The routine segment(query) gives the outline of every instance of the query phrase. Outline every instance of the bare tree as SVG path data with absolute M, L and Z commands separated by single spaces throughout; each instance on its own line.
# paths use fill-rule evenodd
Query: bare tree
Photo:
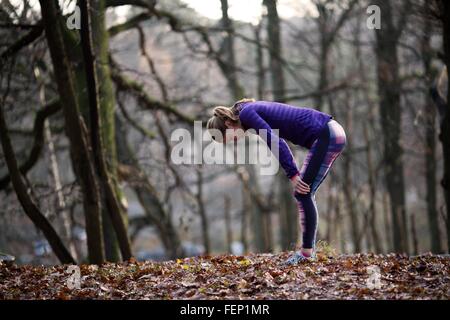
M 443 119 L 441 123 L 441 128 L 440 139 L 442 144 L 444 156 L 444 176 L 442 180 L 442 184 L 444 191 L 444 197 L 446 202 L 447 212 L 447 231 L 448 249 L 450 253 L 450 146 L 450 81 L 447 81 L 447 92 L 446 107 Z M 440 6 L 442 9 L 443 33 L 444 53 L 444 61 L 447 67 L 447 73 L 450 68 L 450 3 L 446 1 L 440 0 Z
M 104 156 L 103 141 L 101 131 L 102 125 L 101 118 L 99 114 L 99 95 L 97 81 L 97 75 L 92 47 L 92 39 L 90 21 L 90 6 L 88 0 L 81 1 L 80 12 L 81 10 L 81 36 L 86 73 L 86 80 L 89 100 L 90 130 L 91 141 L 96 169 L 99 174 L 100 188 L 102 196 L 105 198 L 105 203 L 117 236 L 123 259 L 127 260 L 132 257 L 131 249 L 126 228 L 124 222 L 120 204 L 109 173 Z
M 79 113 L 78 104 L 74 89 L 74 80 L 71 66 L 68 59 L 62 34 L 60 20 L 62 16 L 57 3 L 53 2 L 49 3 L 45 1 L 41 1 L 41 6 L 42 18 L 53 64 L 55 76 L 60 97 L 64 102 L 63 109 L 65 117 L 66 129 L 67 135 L 70 141 L 72 161 L 78 179 L 83 191 L 89 259 L 91 263 L 101 263 L 105 261 L 101 221 L 101 202 L 99 190 L 99 185 L 95 175 L 94 166 L 92 155 L 89 149 L 89 142 L 87 129 Z
M 346 1 L 314 0 L 315 4 L 319 14 L 317 21 L 320 40 L 320 48 L 318 61 L 319 69 L 319 77 L 317 89 L 318 93 L 323 91 L 329 86 L 329 81 L 330 53 L 334 42 L 340 30 L 348 19 L 354 7 L 357 3 L 357 0 Z M 323 99 L 324 95 L 318 94 L 315 103 L 317 109 L 321 110 L 323 107 Z M 333 5 L 343 4 L 342 12 L 338 15 L 334 14 L 336 10 Z
M 376 38 L 375 51 L 377 58 L 378 91 L 380 99 L 381 126 L 383 130 L 384 150 L 384 162 L 385 180 L 390 199 L 393 231 L 393 240 L 394 250 L 398 252 L 408 252 L 408 242 L 407 217 L 405 199 L 405 188 L 403 168 L 403 150 L 400 143 L 401 133 L 401 104 L 400 100 L 401 84 L 399 78 L 398 43 L 404 27 L 408 13 L 407 1 L 403 3 L 405 11 L 397 26 L 394 22 L 392 3 L 388 1 L 375 1 L 383 13 L 382 28 L 375 30 Z
M 43 233 L 53 250 L 55 254 L 62 263 L 68 263 L 75 264 L 75 261 L 52 226 L 39 209 L 35 202 L 28 193 L 28 188 L 25 183 L 19 169 L 11 141 L 9 135 L 3 108 L 9 89 L 9 81 L 0 105 L 0 138 L 6 162 L 14 189 L 23 209 L 27 215 L 32 221 Z
M 264 0 L 263 3 L 267 9 L 267 29 L 269 45 L 270 69 L 272 84 L 272 89 L 275 101 L 281 102 L 285 102 L 285 80 L 283 72 L 282 60 L 281 58 L 283 54 L 282 48 L 280 26 L 280 20 L 277 9 L 277 0 Z M 281 225 L 280 232 L 281 244 L 283 249 L 292 248 L 296 244 L 298 236 L 298 225 L 291 222 L 298 220 L 297 215 L 295 201 L 292 195 L 292 191 L 290 185 L 281 171 L 277 177 L 279 190 L 278 203 L 279 208 L 280 224 Z
M 426 111 L 425 114 L 425 168 L 426 190 L 426 198 L 428 218 L 428 222 L 430 231 L 431 247 L 432 252 L 438 253 L 442 251 L 441 240 L 439 225 L 439 216 L 437 206 L 437 183 L 436 172 L 437 168 L 436 143 L 436 121 L 437 111 L 429 94 L 425 94 L 424 102 Z M 431 47 L 431 43 L 432 23 L 429 19 L 425 19 L 423 33 L 421 39 L 421 47 L 420 47 L 424 72 L 428 79 L 435 79 L 432 68 L 432 59 L 433 53 Z M 428 2 L 426 5 L 431 6 Z

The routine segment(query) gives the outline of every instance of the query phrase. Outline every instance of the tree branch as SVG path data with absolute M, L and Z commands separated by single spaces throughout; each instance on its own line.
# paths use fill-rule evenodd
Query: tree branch
M 30 219 L 36 227 L 40 229 L 43 233 L 55 254 L 62 263 L 73 264 L 77 264 L 65 246 L 53 227 L 40 210 L 30 196 L 28 192 L 28 188 L 25 184 L 17 162 L 7 128 L 2 106 L 0 106 L 0 137 L 3 150 L 7 166 L 10 173 L 13 186 L 20 203 L 25 213 Z
M 117 95 L 116 101 L 120 111 L 127 122 L 135 129 L 139 132 L 146 137 L 150 139 L 154 139 L 157 135 L 155 133 L 145 128 L 132 118 L 124 106 L 122 102 Z
M 23 48 L 36 40 L 43 32 L 43 26 L 40 24 L 38 24 L 29 32 L 24 36 L 18 40 L 4 51 L 0 56 L 0 70 L 2 69 L 4 64 L 8 58 L 15 54 Z
M 144 12 L 133 17 L 123 23 L 115 25 L 109 28 L 108 32 L 111 38 L 118 34 L 127 30 L 134 28 L 140 24 L 138 23 L 140 23 L 149 19 L 154 16 L 151 12 Z
M 334 38 L 339 31 L 347 20 L 354 7 L 358 1 L 359 0 L 352 0 L 349 5 L 347 9 L 343 12 L 339 18 L 339 19 L 330 35 L 329 40 L 331 43 L 334 39 Z
M 26 175 L 29 170 L 35 165 L 40 156 L 44 143 L 44 124 L 46 119 L 51 116 L 57 113 L 62 107 L 59 100 L 55 100 L 47 105 L 42 109 L 37 112 L 34 123 L 32 134 L 34 137 L 34 141 L 29 155 L 25 162 L 19 166 L 19 170 L 22 175 Z M 4 177 L 0 178 L 0 190 L 5 189 L 8 185 L 11 179 L 10 174 L 6 174 Z
M 286 97 L 286 101 L 299 100 L 303 100 L 319 96 L 327 95 L 334 92 L 345 89 L 349 87 L 349 84 L 345 81 L 333 85 L 327 86 L 329 87 L 322 89 L 324 90 L 319 90 L 307 93 L 300 95 L 296 95 L 288 96 Z
M 136 97 L 142 104 L 145 109 L 152 110 L 160 110 L 166 113 L 166 114 L 175 116 L 179 120 L 186 123 L 191 124 L 194 122 L 194 118 L 184 114 L 178 110 L 173 105 L 159 101 L 149 96 L 143 86 L 143 85 L 139 83 L 128 78 L 116 70 L 112 69 L 112 78 L 120 90 L 130 93 Z
M 130 5 L 145 8 L 154 7 L 156 4 L 156 0 L 106 0 L 105 6 L 108 7 L 114 7 L 126 5 Z

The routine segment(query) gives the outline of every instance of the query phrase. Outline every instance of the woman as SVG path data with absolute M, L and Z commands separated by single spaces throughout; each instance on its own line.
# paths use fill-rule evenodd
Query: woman
M 340 124 L 334 120 L 332 116 L 312 109 L 296 107 L 282 103 L 262 101 L 256 101 L 252 99 L 245 99 L 235 103 L 233 107 L 229 108 L 221 106 L 215 108 L 213 117 L 209 119 L 207 126 L 208 130 L 217 129 L 222 135 L 224 142 L 231 137 L 238 137 L 232 133 L 240 129 L 246 130 L 253 129 L 257 132 L 264 132 L 258 130 L 265 129 L 264 134 L 258 133 L 264 138 L 270 149 L 272 138 L 275 138 L 273 128 L 279 131 L 278 159 L 287 176 L 290 180 L 294 189 L 294 195 L 297 201 L 302 229 L 302 245 L 301 250 L 290 257 L 286 262 L 292 265 L 314 257 L 314 250 L 318 221 L 318 215 L 315 197 L 316 192 L 328 173 L 334 162 L 344 149 L 346 142 L 346 135 Z M 285 140 L 289 141 L 296 145 L 310 149 L 300 171 L 298 169 L 293 156 Z M 214 135 L 213 139 L 221 141 Z

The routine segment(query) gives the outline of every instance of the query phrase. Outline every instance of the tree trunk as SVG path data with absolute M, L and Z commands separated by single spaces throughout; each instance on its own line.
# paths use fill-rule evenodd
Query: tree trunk
M 97 60 L 96 67 L 98 81 L 99 103 L 99 110 L 102 124 L 101 131 L 107 168 L 111 182 L 120 205 L 122 215 L 126 230 L 128 227 L 128 218 L 125 206 L 122 204 L 125 197 L 118 183 L 117 170 L 117 155 L 115 139 L 115 117 L 114 112 L 116 104 L 109 63 L 109 36 L 107 31 L 105 18 L 106 14 L 105 0 L 98 0 L 96 1 L 91 1 L 91 28 L 94 41 L 93 48 Z M 107 211 L 102 210 L 106 257 L 108 261 L 116 261 L 120 260 L 120 247 L 117 240 L 112 222 Z
M 327 41 L 326 33 L 327 32 L 324 31 L 320 32 L 321 42 L 319 60 L 319 79 L 317 89 L 318 92 L 323 92 L 328 86 L 328 65 L 330 45 Z M 323 108 L 323 98 L 324 98 L 322 94 L 318 94 L 316 98 L 315 105 L 320 112 Z
M 274 248 L 273 245 L 272 221 L 271 212 L 267 211 L 263 211 L 263 217 L 262 215 L 263 223 L 265 244 L 266 250 L 265 248 L 265 252 L 272 252 Z
M 106 207 L 111 219 L 116 234 L 123 259 L 128 260 L 132 257 L 131 249 L 125 224 L 123 220 L 123 215 L 120 204 L 105 161 L 104 154 L 102 132 L 102 120 L 100 116 L 99 101 L 99 94 L 97 82 L 97 71 L 95 65 L 95 57 L 92 48 L 92 42 L 90 10 L 89 0 L 80 1 L 81 21 L 81 38 L 86 75 L 86 81 L 88 90 L 90 123 L 90 134 L 92 147 L 94 155 L 94 161 L 99 177 L 101 190 L 106 200 Z
M 334 236 L 336 233 L 336 227 L 337 227 L 333 222 L 335 210 L 334 209 L 334 198 L 333 185 L 332 180 L 330 184 L 329 183 L 329 188 L 327 198 L 327 206 L 326 225 L 325 240 L 330 244 L 332 243 L 335 238 Z
M 335 207 L 335 225 L 336 239 L 339 241 L 340 251 L 345 254 L 346 250 L 345 244 L 346 240 L 344 236 L 344 231 L 343 229 L 344 227 L 342 223 L 341 204 L 341 199 L 339 191 L 336 195 L 335 202 L 334 201 Z
M 269 51 L 272 86 L 274 100 L 281 102 L 285 102 L 285 80 L 281 61 L 282 53 L 281 33 L 280 26 L 280 20 L 278 14 L 276 0 L 264 0 L 263 2 L 267 9 L 268 24 L 267 26 Z
M 390 217 L 393 217 L 390 214 L 389 207 L 390 209 L 389 202 L 389 198 L 387 193 L 383 192 L 382 198 L 384 222 L 386 245 L 387 252 L 388 252 L 392 251 L 393 245 L 392 229 L 392 225 Z
M 101 223 L 101 208 L 100 195 L 91 153 L 89 149 L 89 143 L 87 135 L 87 130 L 79 113 L 77 100 L 74 89 L 74 81 L 71 66 L 68 60 L 61 29 L 61 15 L 57 2 L 40 0 L 42 17 L 52 61 L 60 99 L 64 102 L 63 107 L 66 132 L 70 142 L 70 151 L 75 173 L 80 184 L 83 194 L 89 261 L 98 264 L 105 262 L 102 230 Z
M 249 243 L 248 230 L 249 214 L 251 211 L 250 200 L 251 202 L 250 196 L 243 183 L 242 186 L 242 205 L 241 226 L 241 232 L 240 236 L 242 244 L 244 249 L 244 253 L 250 252 L 249 251 Z
M 375 169 L 373 163 L 372 148 L 372 144 L 370 138 L 368 125 L 365 125 L 363 130 L 364 132 L 364 137 L 367 147 L 366 157 L 368 173 L 368 180 L 370 196 L 369 212 L 370 220 L 370 231 L 376 253 L 380 253 L 383 251 L 382 246 L 378 232 L 377 222 L 376 195 L 376 184 Z
M 263 197 L 260 192 L 258 183 L 253 183 L 257 178 L 251 176 L 256 174 L 253 166 L 248 165 L 237 170 L 243 186 L 244 208 L 250 212 L 251 228 L 253 236 L 252 238 L 256 252 L 269 252 L 271 249 L 271 241 L 269 237 L 271 234 L 271 226 L 268 226 L 270 219 L 268 209 L 267 211 L 266 203 L 262 203 Z
M 285 103 L 285 80 L 281 61 L 282 53 L 282 49 L 280 25 L 280 20 L 278 14 L 276 0 L 264 0 L 263 4 L 267 7 L 268 26 L 267 26 L 271 76 L 273 96 L 275 101 Z M 298 220 L 298 214 L 297 209 L 290 185 L 281 169 L 277 176 L 279 191 L 278 199 L 280 223 L 280 232 L 281 246 L 283 250 L 292 249 L 296 244 L 298 237 L 298 223 L 292 223 Z
M 226 195 L 224 198 L 224 213 L 225 227 L 226 235 L 225 240 L 227 251 L 228 253 L 232 253 L 232 240 L 233 242 L 232 235 L 231 219 L 230 210 L 230 201 L 231 201 L 230 197 Z
M 418 242 L 416 225 L 415 218 L 415 214 L 416 213 L 412 212 L 410 217 L 411 221 L 411 234 L 413 247 L 413 251 L 412 254 L 418 254 L 419 252 Z
M 444 196 L 446 204 L 447 218 L 447 242 L 448 250 L 450 253 L 450 80 L 447 83 L 447 106 L 443 121 L 442 120 L 440 138 L 442 144 L 444 157 L 444 176 L 442 180 L 442 184 L 444 191 Z M 443 31 L 444 55 L 445 63 L 447 67 L 447 71 L 450 70 L 450 3 L 447 1 L 441 0 L 443 8 Z
M 205 250 L 205 254 L 209 254 L 211 251 L 210 239 L 209 234 L 209 223 L 208 218 L 204 204 L 203 193 L 203 173 L 201 168 L 197 168 L 197 191 L 196 195 L 198 207 L 198 212 L 200 216 L 201 224 L 201 228 L 203 243 Z
M 397 47 L 400 33 L 394 25 L 392 13 L 391 2 L 379 0 L 375 2 L 381 9 L 383 13 L 383 17 L 381 29 L 376 30 L 376 40 L 375 51 L 377 58 L 377 67 L 378 91 L 380 98 L 380 103 L 381 125 L 383 131 L 384 149 L 384 162 L 385 180 L 390 198 L 393 232 L 394 250 L 397 252 L 408 252 L 408 242 L 407 215 L 405 201 L 405 191 L 403 167 L 403 150 L 400 143 L 401 135 L 401 105 L 400 100 L 401 84 L 399 78 L 399 67 Z
M 264 53 L 263 49 L 261 45 L 262 41 L 261 36 L 262 20 L 258 25 L 254 27 L 254 32 L 256 44 L 256 55 L 255 64 L 257 68 L 257 96 L 259 100 L 264 100 L 265 96 L 264 92 L 265 90 L 265 73 L 266 75 L 264 64 Z
M 99 109 L 102 125 L 100 129 L 103 140 L 103 144 L 106 154 L 106 164 L 116 193 L 122 203 L 123 194 L 118 184 L 117 173 L 117 159 L 116 146 L 114 142 L 114 117 L 115 98 L 112 86 L 109 64 L 109 51 L 108 34 L 105 28 L 105 11 L 104 0 L 92 2 L 91 11 L 96 13 L 92 14 L 91 25 L 92 33 L 96 41 L 92 48 L 99 63 L 95 65 L 97 73 L 99 96 Z M 89 123 L 89 100 L 86 79 L 85 68 L 83 59 L 82 48 L 79 44 L 79 39 L 78 32 L 70 30 L 66 28 L 62 28 L 63 35 L 66 47 L 70 48 L 68 55 L 71 65 L 74 67 L 76 83 L 75 87 L 81 114 L 86 122 Z M 116 235 L 114 229 L 107 207 L 107 203 L 104 192 L 101 194 L 102 210 L 102 224 L 105 252 L 108 261 L 120 261 L 120 251 Z M 127 227 L 127 217 L 124 206 L 121 206 L 125 226 Z
M 373 150 L 373 144 L 371 138 L 371 132 L 375 132 L 374 124 L 376 107 L 371 98 L 369 85 L 364 85 L 362 95 L 367 104 L 368 112 L 367 125 L 363 125 L 363 135 L 365 143 L 367 147 L 366 155 L 368 183 L 369 187 L 369 207 L 370 235 L 372 239 L 374 249 L 376 253 L 380 253 L 384 250 L 382 245 L 378 230 L 377 217 L 377 209 L 376 205 L 377 197 L 377 179 L 375 170 Z M 357 42 L 355 55 L 358 62 L 359 73 L 362 83 L 367 84 L 371 81 L 367 78 L 367 73 L 362 54 L 360 42 L 361 40 L 361 26 L 363 17 L 358 18 L 358 25 L 355 34 L 355 41 Z
M 358 214 L 355 209 L 355 205 L 352 192 L 353 192 L 353 180 L 351 174 L 352 161 L 351 154 L 344 153 L 344 160 L 343 164 L 344 170 L 343 188 L 347 211 L 350 218 L 351 232 L 352 239 L 353 243 L 354 252 L 361 252 L 361 240 L 359 228 L 359 223 Z M 348 105 L 345 127 L 350 132 L 352 132 L 352 115 L 353 113 L 351 105 Z M 350 134 L 347 138 L 347 149 L 351 151 L 352 147 L 352 139 Z
M 436 161 L 436 110 L 431 97 L 427 94 L 424 99 L 425 109 L 426 111 L 424 116 L 425 124 L 425 167 L 426 189 L 426 198 L 428 218 L 429 232 L 431 244 L 431 251 L 434 253 L 442 253 L 441 238 L 440 234 L 437 204 L 437 194 Z M 422 63 L 426 76 L 430 79 L 434 79 L 435 77 L 432 70 L 431 31 L 431 20 L 425 19 L 424 32 L 421 42 Z
M 229 19 L 228 12 L 228 0 L 221 0 L 222 20 L 222 26 L 226 31 L 227 35 L 224 39 L 222 45 L 222 49 L 224 52 L 224 57 L 223 72 L 227 79 L 227 82 L 231 93 L 236 100 L 242 99 L 244 96 L 244 91 L 239 82 L 237 77 L 236 66 L 236 60 L 234 52 L 234 38 L 233 33 L 234 31 L 231 20 Z
M 252 223 L 253 242 L 255 247 L 255 251 L 258 252 L 267 252 L 266 242 L 264 228 L 263 219 L 261 211 L 255 209 L 251 211 L 252 213 L 251 219 Z

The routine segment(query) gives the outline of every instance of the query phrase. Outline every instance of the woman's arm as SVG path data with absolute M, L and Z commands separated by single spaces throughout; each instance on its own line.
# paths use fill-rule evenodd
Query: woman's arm
M 275 154 L 282 167 L 286 173 L 287 177 L 290 179 L 294 177 L 300 173 L 298 169 L 291 151 L 285 140 L 279 137 L 274 134 L 272 128 L 268 124 L 258 113 L 252 105 L 248 105 L 239 113 L 240 120 L 244 125 L 257 131 L 258 135 L 267 143 L 268 147 L 272 150 L 272 139 L 278 139 L 278 155 Z M 260 134 L 262 129 L 266 130 L 266 136 Z

